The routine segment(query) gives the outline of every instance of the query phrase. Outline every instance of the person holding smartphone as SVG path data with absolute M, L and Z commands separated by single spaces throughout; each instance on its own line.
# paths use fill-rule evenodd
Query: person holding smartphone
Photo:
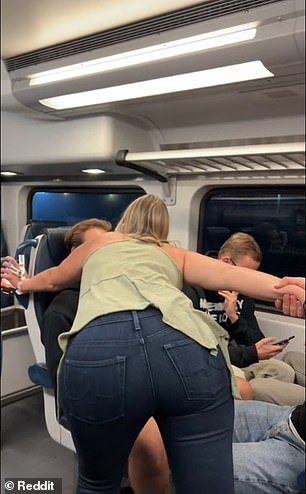
M 191 299 L 195 308 L 206 313 L 222 326 L 229 333 L 229 353 L 236 377 L 249 382 L 255 400 L 266 401 L 283 405 L 293 405 L 304 402 L 305 396 L 305 389 L 294 383 L 295 373 L 291 366 L 281 360 L 275 358 L 286 348 L 289 341 L 277 341 L 275 337 L 265 337 L 259 326 L 255 314 L 255 300 L 235 291 L 221 290 L 217 292 L 204 289 L 200 287 L 185 284 L 183 288 L 184 293 Z M 237 232 L 230 236 L 215 254 L 219 261 L 228 264 L 255 270 L 259 268 L 262 258 L 262 253 L 260 247 L 252 236 L 243 232 Z M 285 308 L 287 303 L 285 298 Z

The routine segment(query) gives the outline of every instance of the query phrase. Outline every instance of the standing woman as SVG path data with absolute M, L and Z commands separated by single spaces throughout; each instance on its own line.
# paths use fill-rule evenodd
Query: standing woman
M 136 437 L 149 418 L 153 416 L 159 426 L 167 453 L 177 494 L 198 494 L 204 492 L 211 494 L 233 494 L 232 449 L 233 405 L 230 381 L 230 366 L 226 345 L 227 333 L 207 315 L 192 308 L 192 303 L 181 291 L 183 280 L 213 290 L 236 290 L 252 297 L 274 300 L 284 293 L 295 294 L 302 302 L 305 296 L 304 289 L 290 285 L 278 290 L 274 288 L 278 278 L 251 270 L 232 266 L 193 252 L 170 245 L 167 240 L 169 225 L 168 211 L 161 199 L 150 194 L 136 199 L 127 209 L 115 232 L 107 232 L 101 237 L 77 247 L 61 264 L 22 281 L 4 265 L 1 272 L 20 292 L 60 290 L 81 279 L 80 299 L 77 313 L 71 332 L 60 335 L 60 344 L 65 353 L 59 376 L 59 401 L 70 428 L 78 456 L 79 468 L 78 494 L 118 493 L 123 469 Z

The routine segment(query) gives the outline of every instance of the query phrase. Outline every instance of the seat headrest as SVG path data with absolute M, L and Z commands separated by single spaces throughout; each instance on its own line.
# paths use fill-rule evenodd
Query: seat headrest
M 38 241 L 33 270 L 33 274 L 36 274 L 48 268 L 56 266 L 62 262 L 64 258 L 68 256 L 68 251 L 64 242 L 64 238 L 67 231 L 70 230 L 70 227 L 58 227 L 54 228 L 46 228 L 41 233 L 41 237 L 37 237 Z M 55 295 L 55 292 L 38 292 L 34 294 L 34 304 L 36 317 L 39 327 L 41 327 L 43 316 L 46 309 Z
M 54 265 L 58 265 L 69 253 L 65 244 L 64 241 L 65 234 L 70 230 L 70 227 L 58 227 L 54 228 L 46 228 L 42 230 L 42 233 L 46 238 L 44 249 L 47 249 L 47 254 L 50 258 L 50 263 Z
M 57 227 L 58 226 L 66 226 L 66 222 L 56 221 L 46 221 L 48 220 L 41 221 L 31 220 L 24 228 L 23 233 L 23 237 L 21 241 L 29 239 L 34 238 L 40 234 L 41 234 L 44 229 Z

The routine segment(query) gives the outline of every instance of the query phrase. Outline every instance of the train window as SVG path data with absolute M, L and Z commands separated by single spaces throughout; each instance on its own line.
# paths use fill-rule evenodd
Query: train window
M 260 270 L 282 277 L 286 275 L 297 276 L 305 276 L 305 197 L 303 188 L 297 186 L 293 188 L 255 188 L 215 189 L 202 199 L 200 210 L 200 217 L 198 247 L 199 252 L 217 251 L 227 238 L 232 234 L 239 231 L 248 233 L 254 237 L 262 249 L 263 257 Z
M 124 209 L 135 199 L 145 193 L 141 188 L 105 188 L 101 189 L 62 189 L 34 190 L 30 198 L 30 211 L 29 220 L 36 222 L 42 222 L 54 226 L 67 225 L 69 226 L 88 218 L 94 217 L 110 221 L 114 228 L 119 220 Z

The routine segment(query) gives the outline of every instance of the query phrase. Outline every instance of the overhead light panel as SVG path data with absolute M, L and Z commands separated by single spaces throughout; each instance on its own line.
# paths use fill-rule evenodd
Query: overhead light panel
M 43 105 L 56 110 L 60 110 L 69 109 L 129 100 L 190 90 L 199 89 L 268 77 L 273 77 L 273 74 L 267 70 L 261 61 L 254 61 L 244 63 L 193 72 L 137 82 L 99 89 L 69 94 L 48 98 L 40 99 L 39 102 Z
M 90 168 L 86 169 L 82 169 L 81 171 L 84 173 L 95 175 L 106 173 L 105 170 L 93 168 Z
M 23 173 L 11 171 L 1 171 L 1 176 L 9 176 L 7 177 L 12 176 L 20 175 Z
M 249 25 L 239 26 L 185 38 L 156 45 L 126 52 L 89 61 L 75 64 L 34 74 L 28 76 L 30 86 L 34 86 L 96 74 L 162 60 L 170 59 L 179 56 L 196 53 L 218 47 L 234 44 L 253 39 L 256 35 L 256 27 Z

